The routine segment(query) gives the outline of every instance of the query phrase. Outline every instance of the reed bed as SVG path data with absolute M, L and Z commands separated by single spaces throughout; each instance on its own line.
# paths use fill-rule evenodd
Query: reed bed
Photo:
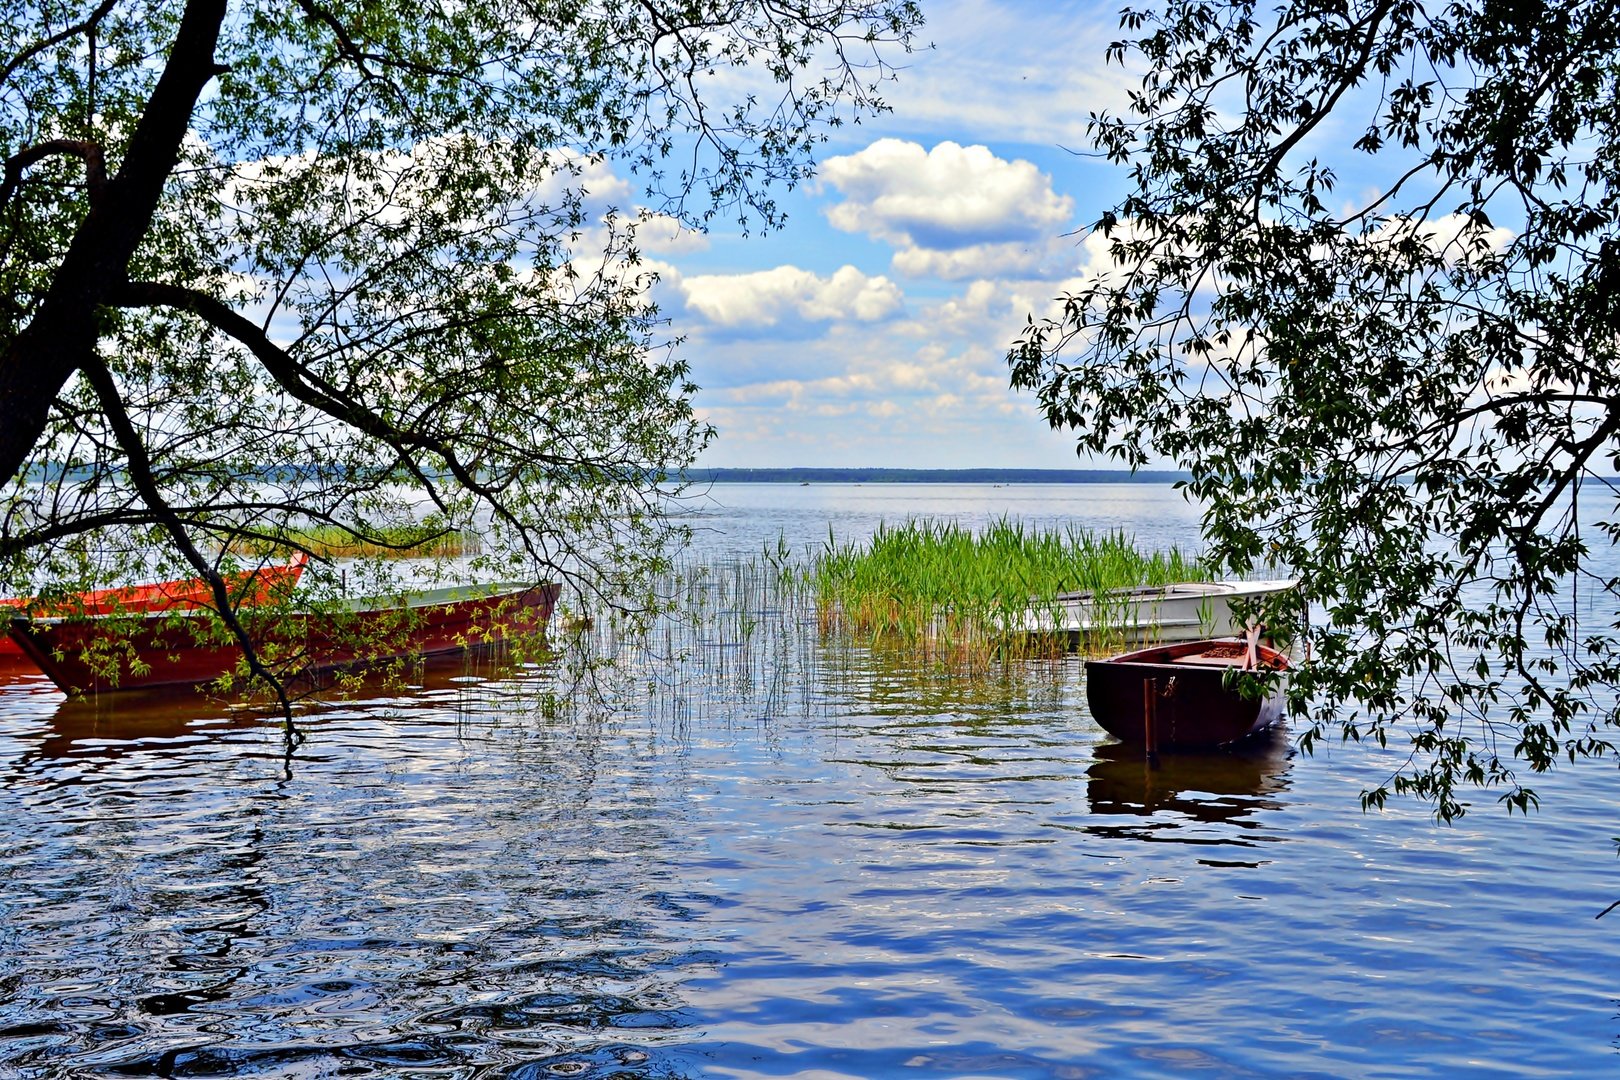
M 630 602 L 626 609 L 603 608 L 599 617 L 579 621 L 555 672 L 561 687 L 550 704 L 556 710 L 600 709 L 604 718 L 634 715 L 662 716 L 677 732 L 717 711 L 728 715 L 739 706 L 751 707 L 762 721 L 787 712 L 812 710 L 812 688 L 821 682 L 820 644 L 802 566 L 786 564 L 780 548 L 753 555 L 677 561 L 651 583 L 651 595 Z
M 1209 578 L 1197 560 L 1175 548 L 1145 552 L 1123 531 L 1094 531 L 1076 527 L 1040 530 L 1003 517 L 978 533 L 953 521 L 918 519 L 880 528 L 867 543 L 839 543 L 830 536 L 822 551 L 813 557 L 806 575 L 823 632 L 855 633 L 874 641 L 910 645 L 968 665 L 1007 656 L 1048 654 L 1067 646 L 1061 635 L 1032 635 L 1019 630 L 1030 613 L 1052 607 L 1060 594 L 1084 591 L 1102 595 L 1118 590 Z
M 1008 700 L 1051 702 L 1073 688 L 1071 657 L 1057 663 L 961 664 L 964 654 L 949 655 L 892 638 L 879 641 L 834 630 L 821 617 L 810 561 L 778 544 L 753 555 L 676 562 L 655 584 L 659 612 L 652 619 L 628 618 L 606 610 L 600 618 L 582 621 L 551 675 L 556 681 L 544 704 L 548 712 L 594 713 L 606 723 L 630 716 L 659 717 L 675 735 L 689 734 L 693 726 L 750 717 L 765 726 L 785 717 L 834 714 L 849 708 L 954 711 L 969 716 L 1001 714 Z
M 284 542 L 271 546 L 275 554 L 288 554 L 296 550 L 304 550 L 317 557 L 338 559 L 375 557 L 405 559 L 430 558 L 457 558 L 481 554 L 480 538 L 457 531 L 443 531 L 397 526 L 383 529 L 373 537 L 362 537 L 347 529 L 329 524 L 292 530 L 286 536 Z
M 1039 530 L 1005 519 L 978 533 L 959 524 L 916 520 L 881 529 L 867 542 L 840 544 L 831 536 L 819 552 L 795 553 L 782 541 L 753 555 L 677 561 L 652 584 L 650 604 L 638 611 L 604 609 L 591 619 L 558 618 L 559 662 L 545 708 L 557 712 L 589 711 L 605 722 L 632 715 L 661 716 L 677 734 L 709 716 L 751 715 L 763 724 L 785 716 L 846 708 L 851 701 L 885 709 L 897 701 L 938 703 L 940 710 L 988 708 L 1014 697 L 1043 701 L 1072 689 L 1075 658 L 1067 636 L 1013 632 L 1011 622 L 1065 592 L 1109 590 L 1208 578 L 1198 563 L 1178 550 L 1142 551 L 1123 533 L 1077 529 Z

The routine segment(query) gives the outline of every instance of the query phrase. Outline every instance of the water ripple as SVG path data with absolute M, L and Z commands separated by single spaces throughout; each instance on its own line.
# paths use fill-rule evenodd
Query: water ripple
M 1296 757 L 1285 734 L 1231 752 L 1164 756 L 1157 766 L 1103 737 L 1084 715 L 1077 666 L 1051 666 L 1002 683 L 940 688 L 936 671 L 867 652 L 830 658 L 807 647 L 784 661 L 796 690 L 766 706 L 703 668 L 682 687 L 693 707 L 677 716 L 653 698 L 561 717 L 543 707 L 533 669 L 506 681 L 482 674 L 308 709 L 309 744 L 285 760 L 274 720 L 195 698 L 65 705 L 29 681 L 0 690 L 0 1074 L 29 1078 L 140 1076 L 704 1077 L 937 1075 L 950 1077 L 1591 1075 L 1613 1067 L 1620 949 L 1598 912 L 1617 894 L 1608 772 L 1567 770 L 1549 782 L 1560 813 L 1529 822 L 1481 813 L 1442 830 L 1414 806 L 1363 816 L 1354 795 L 1389 762 L 1364 747 Z

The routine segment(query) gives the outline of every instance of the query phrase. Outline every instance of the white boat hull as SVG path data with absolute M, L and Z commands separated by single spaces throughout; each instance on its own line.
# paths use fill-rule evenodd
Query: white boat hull
M 1029 634 L 1066 634 L 1073 638 L 1099 638 L 1130 643 L 1165 643 L 1244 634 L 1247 628 L 1235 621 L 1231 602 L 1240 599 L 1253 601 L 1268 595 L 1297 589 L 1297 581 L 1289 580 L 1189 582 L 1096 595 L 1089 593 L 1061 594 L 1052 603 L 1029 611 L 1021 628 Z

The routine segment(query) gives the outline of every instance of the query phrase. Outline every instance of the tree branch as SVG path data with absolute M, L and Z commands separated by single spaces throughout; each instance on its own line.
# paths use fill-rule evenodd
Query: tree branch
M 145 281 L 128 283 L 110 301 L 121 307 L 165 307 L 189 312 L 249 349 L 269 375 L 294 398 L 402 451 L 408 447 L 435 452 L 454 460 L 453 449 L 425 436 L 403 430 L 329 382 L 312 373 L 271 340 L 262 328 L 210 295 L 182 286 Z
M 199 98 L 205 86 L 222 70 L 214 58 L 219 32 L 226 15 L 226 0 L 188 0 L 162 71 L 135 126 L 116 174 L 107 181 L 101 198 L 79 224 L 29 324 L 7 342 L 0 356 L 0 414 L 7 420 L 0 428 L 0 478 L 11 480 L 47 426 L 50 406 L 76 369 L 96 364 L 97 309 L 128 273 L 129 260 L 150 229 L 165 187 L 175 168 Z
M 111 11 L 118 0 L 103 0 L 102 4 L 85 20 L 66 29 L 27 48 L 9 61 L 0 71 L 0 84 L 5 84 L 20 67 L 33 57 L 79 34 L 93 30 Z
M 1377 41 L 1379 27 L 1394 5 L 1394 0 L 1382 0 L 1364 21 L 1365 31 L 1359 54 L 1347 67 L 1329 97 L 1315 108 L 1311 115 L 1288 135 L 1279 141 L 1257 174 L 1257 179 L 1262 182 L 1274 174 L 1281 165 L 1288 152 L 1301 141 L 1330 114 L 1343 95 L 1360 82 Z M 1256 187 L 1256 213 L 1258 213 L 1259 183 Z
M 355 65 L 360 74 L 369 80 L 378 80 L 378 76 L 367 67 L 368 61 L 387 67 L 410 71 L 416 74 L 429 75 L 447 78 L 461 78 L 466 72 L 407 62 L 378 53 L 362 49 L 335 15 L 312 0 L 296 0 L 298 8 L 311 20 L 326 26 L 338 41 L 340 54 L 349 58 Z
M 87 188 L 92 209 L 99 205 L 107 184 L 104 149 L 99 143 L 86 140 L 56 139 L 37 144 L 17 153 L 5 161 L 4 180 L 0 185 L 0 208 L 8 203 L 21 183 L 24 171 L 31 165 L 53 155 L 77 156 L 85 162 Z
M 252 673 L 261 678 L 270 686 L 282 710 L 288 741 L 296 744 L 302 737 L 295 726 L 290 699 L 283 681 L 263 664 L 254 644 L 241 623 L 223 577 L 196 547 L 177 515 L 165 499 L 155 480 L 145 445 L 127 413 L 119 390 L 109 370 L 99 361 L 83 366 L 82 372 L 93 388 L 126 458 L 132 484 L 182 555 L 209 584 L 217 615 L 223 620 L 242 651 Z
M 441 459 L 463 487 L 486 498 L 498 516 L 512 525 L 521 525 L 514 513 L 507 508 L 494 490 L 476 475 L 476 463 L 469 465 L 450 442 L 395 424 L 325 380 L 319 378 L 270 340 L 262 328 L 211 296 L 189 288 L 156 282 L 129 282 L 110 302 L 122 307 L 167 307 L 190 312 L 246 347 L 264 367 L 267 373 L 294 398 L 389 446 L 425 486 L 432 487 L 431 481 L 411 455 L 411 451 L 431 453 Z M 529 462 L 567 466 L 575 463 L 546 455 L 531 454 Z

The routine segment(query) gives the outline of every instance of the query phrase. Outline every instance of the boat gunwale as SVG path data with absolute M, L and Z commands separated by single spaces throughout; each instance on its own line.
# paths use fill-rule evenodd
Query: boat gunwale
M 1215 645 L 1247 650 L 1250 643 L 1247 637 L 1221 636 L 1157 644 L 1106 657 L 1087 658 L 1084 666 L 1088 714 L 1105 732 L 1124 743 L 1148 743 L 1151 752 L 1161 747 L 1203 747 L 1233 745 L 1282 722 L 1285 691 L 1294 670 L 1293 659 L 1285 650 L 1258 641 L 1259 666 L 1244 667 L 1245 655 L 1229 655 L 1198 663 Z M 1143 702 L 1145 687 L 1162 684 L 1171 700 L 1161 705 L 1159 719 L 1149 720 L 1154 710 Z M 1184 703 L 1188 695 L 1171 692 L 1177 681 L 1199 700 L 1190 713 Z M 1254 680 L 1239 686 L 1237 679 Z
M 413 594 L 418 603 L 410 608 L 396 604 L 349 610 L 279 612 L 275 607 L 246 609 L 249 613 L 268 617 L 256 622 L 266 641 L 310 637 L 300 647 L 305 660 L 290 673 L 299 679 L 401 659 L 478 652 L 498 645 L 508 636 L 506 622 L 519 626 L 530 621 L 543 633 L 563 586 L 555 581 L 534 585 L 507 583 L 450 587 Z M 208 684 L 233 670 L 241 650 L 220 640 L 177 645 L 165 639 L 203 626 L 195 620 L 217 617 L 212 610 L 150 612 L 143 616 L 13 617 L 6 626 L 8 637 L 59 689 L 71 695 Z M 138 676 L 133 670 L 109 676 L 84 660 L 97 639 L 126 640 L 136 658 L 163 655 L 172 665 L 160 671 L 156 663 Z M 405 639 L 374 654 L 360 653 L 329 637 L 353 620 L 362 628 L 399 618 Z M 106 621 L 127 618 L 128 624 Z
M 1085 662 L 1087 666 L 1098 664 L 1135 668 L 1158 668 L 1178 672 L 1186 672 L 1191 666 L 1182 658 L 1200 655 L 1198 649 L 1217 644 L 1247 647 L 1248 643 L 1244 637 L 1223 636 L 1157 644 L 1109 656 L 1088 658 Z M 1246 668 L 1239 658 L 1233 658 L 1234 663 L 1198 665 L 1202 670 L 1220 670 L 1227 668 L 1259 674 L 1268 671 L 1287 672 L 1292 670 L 1292 661 L 1286 652 L 1260 641 L 1257 646 L 1261 663 L 1258 668 Z M 1181 656 L 1161 660 L 1145 658 L 1152 654 L 1160 654 L 1179 651 Z
M 333 615 L 364 614 L 454 606 L 463 603 L 487 603 L 519 598 L 529 593 L 552 588 L 556 583 L 527 584 L 518 582 L 502 582 L 489 585 L 467 586 L 449 586 L 391 597 L 381 596 L 355 598 L 341 601 L 340 605 L 330 610 L 299 608 L 281 610 L 271 606 L 252 605 L 239 611 L 268 611 L 288 617 L 324 617 Z M 9 622 L 15 626 L 50 626 L 118 620 L 128 621 L 138 619 L 143 621 L 216 617 L 219 613 L 211 607 L 193 607 L 153 611 L 135 611 L 47 616 L 12 615 Z
M 1105 603 L 1117 601 L 1134 601 L 1157 596 L 1181 598 L 1186 597 L 1229 597 L 1277 593 L 1299 588 L 1298 578 L 1283 579 L 1228 580 L 1208 582 L 1187 581 L 1158 585 L 1135 586 L 1122 589 L 1086 590 L 1056 594 L 1050 600 L 1032 596 L 1031 603 L 1037 605 L 1052 603 L 1075 604 L 1098 601 Z

